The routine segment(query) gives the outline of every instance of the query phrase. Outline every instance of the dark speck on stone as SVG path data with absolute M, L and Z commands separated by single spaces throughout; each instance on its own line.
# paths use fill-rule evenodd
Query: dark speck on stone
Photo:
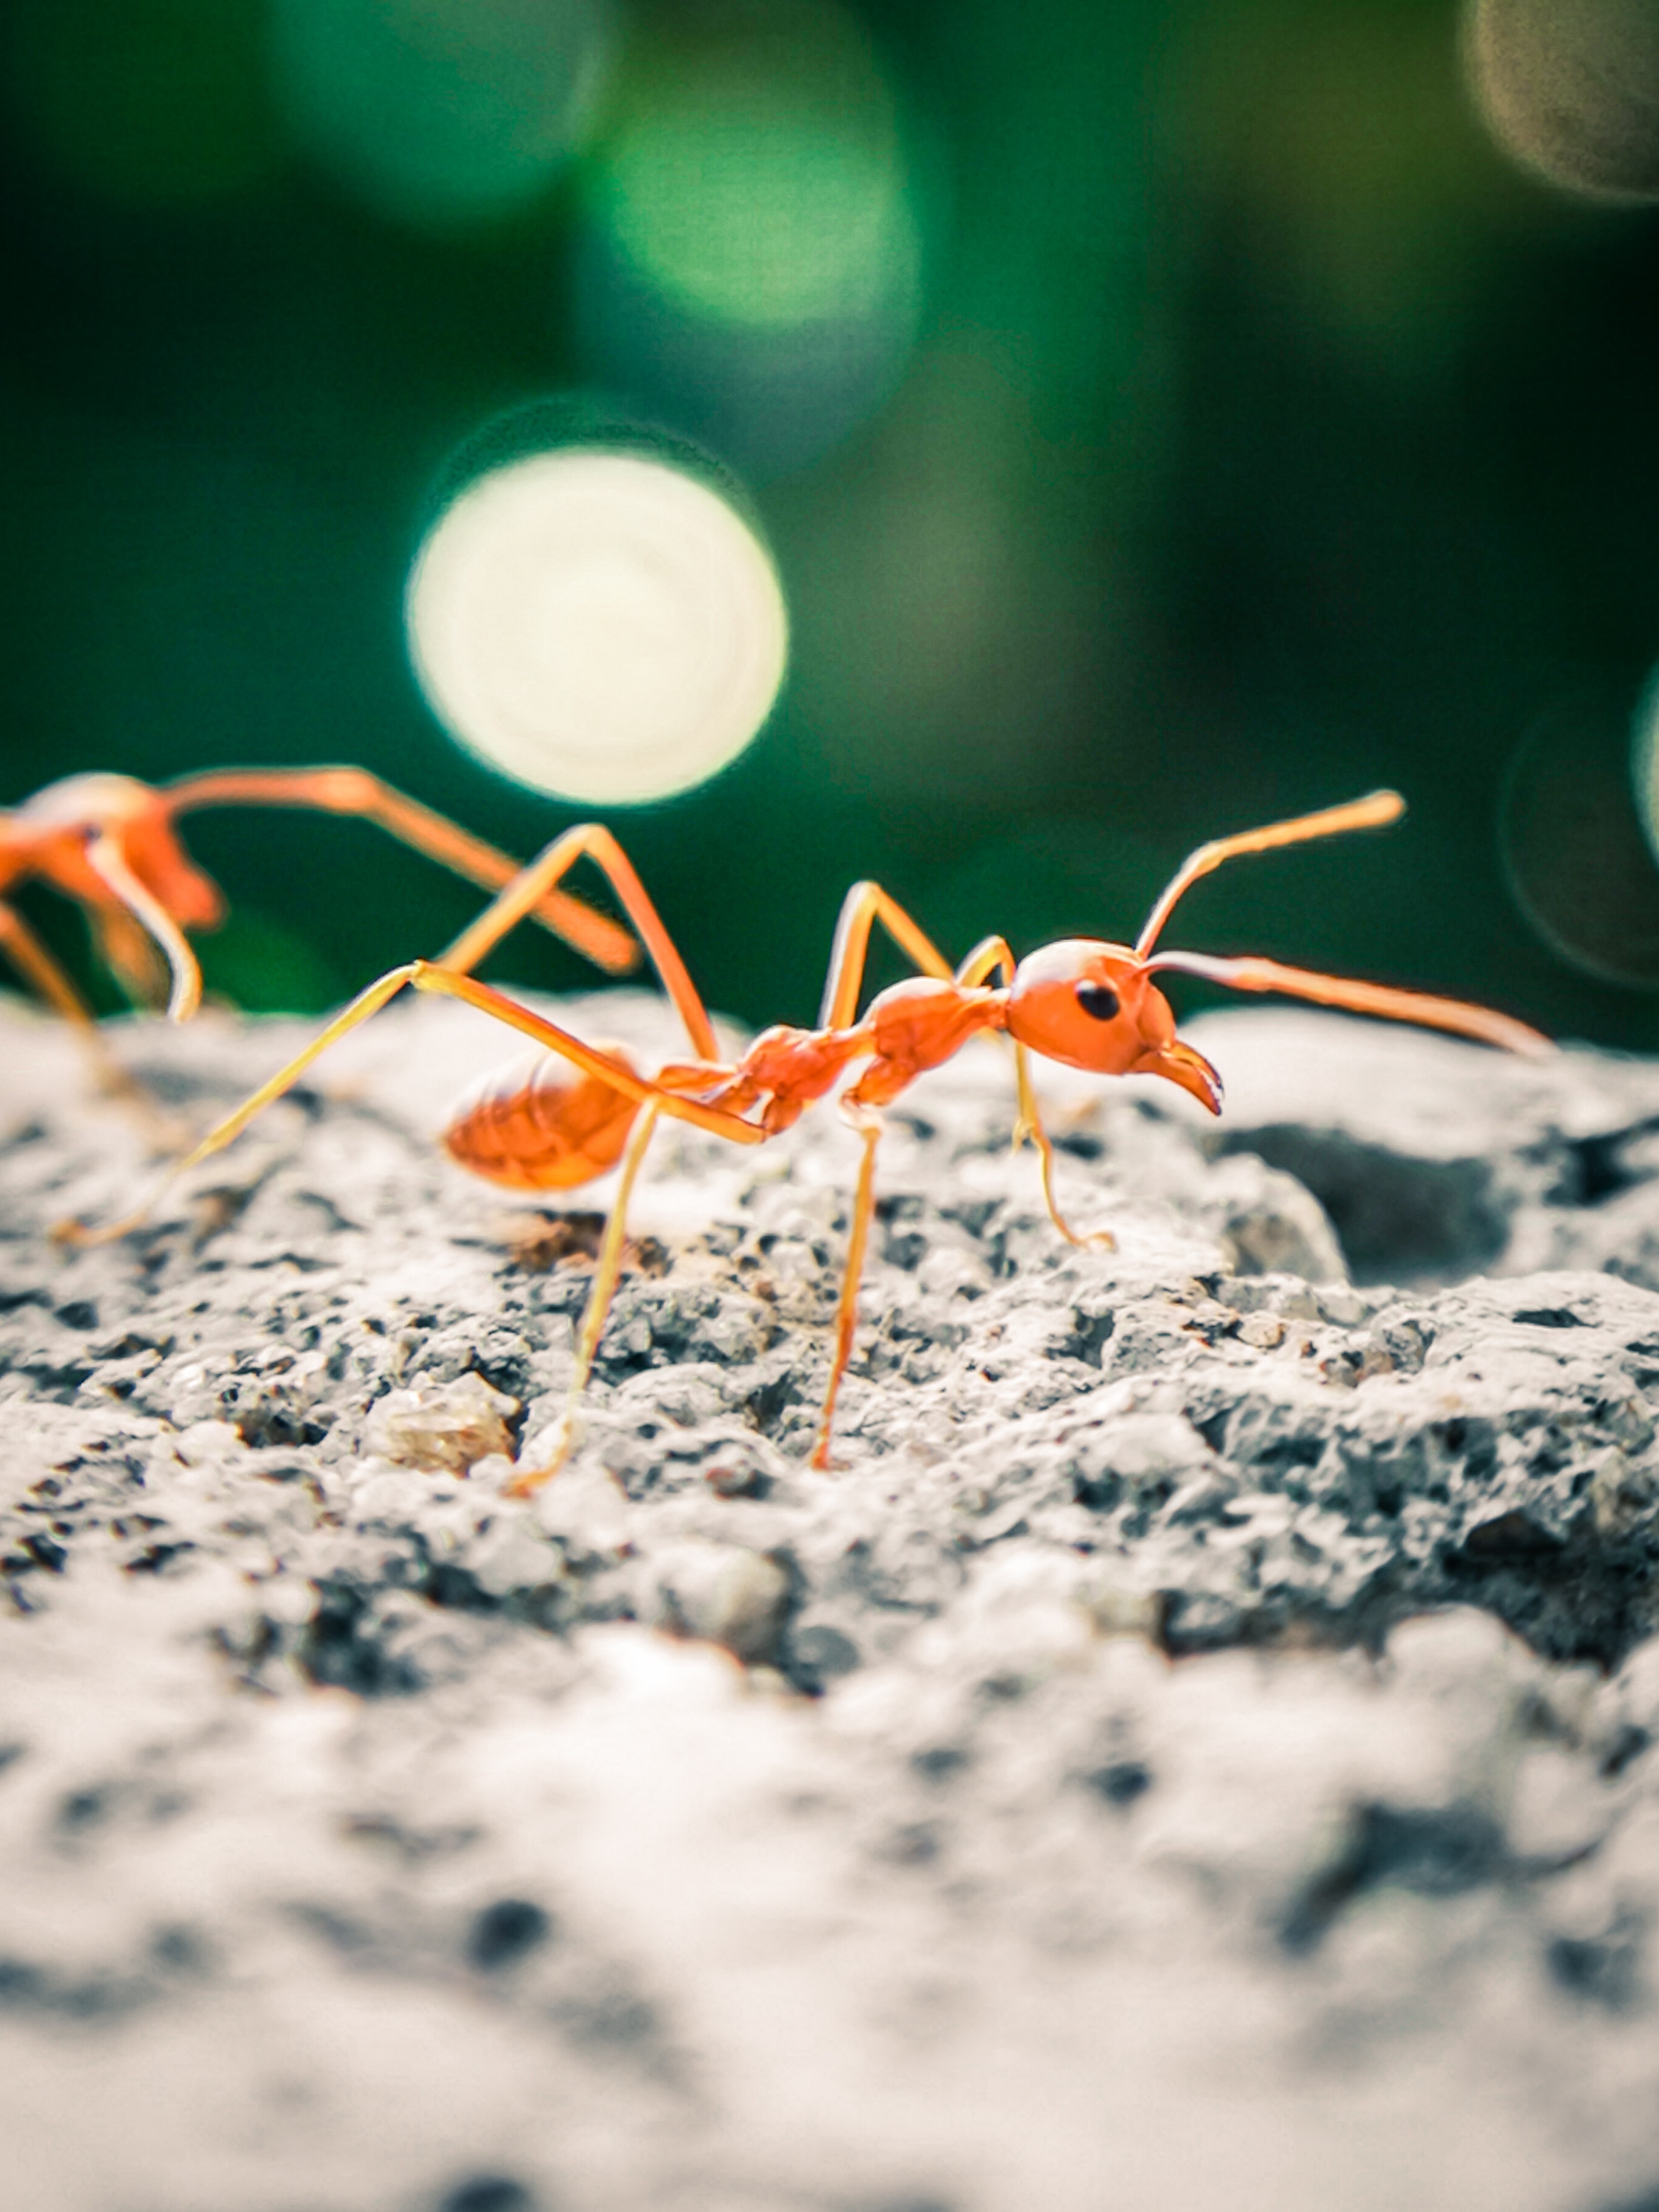
M 451 2188 L 439 2201 L 435 2212 L 538 2212 L 538 2200 L 524 2185 L 510 2176 L 484 2173 L 473 2176 Z
M 860 1660 L 857 1649 L 849 1638 L 838 1629 L 826 1625 L 813 1625 L 797 1632 L 792 1640 L 791 1649 L 797 1663 L 810 1674 L 832 1678 L 845 1675 L 857 1668 Z
M 515 1965 L 547 1941 L 552 1929 L 549 1916 L 542 1907 L 525 1899 L 502 1899 L 480 1911 L 473 1923 L 468 1937 L 467 1954 L 471 1964 L 483 1971 L 492 1972 Z
M 1133 1759 L 1113 1761 L 1087 1774 L 1088 1784 L 1109 1803 L 1118 1807 L 1128 1806 L 1152 1787 L 1152 1777 L 1146 1764 Z
M 61 1802 L 58 1814 L 58 1826 L 64 1834 L 79 1834 L 94 1826 L 106 1818 L 113 1805 L 115 1792 L 106 1787 L 88 1787 L 69 1793 Z
M 954 1744 L 942 1744 L 923 1747 L 912 1755 L 911 1765 L 915 1771 L 929 1781 L 942 1782 L 962 1771 L 969 1764 L 969 1753 L 963 1747 Z
M 1651 1746 L 1652 1739 L 1646 1729 L 1627 1722 L 1617 1733 L 1603 1756 L 1599 1771 L 1603 1779 L 1615 1780 L 1636 1760 L 1644 1755 Z
M 38 1969 L 27 1962 L 9 1957 L 0 1957 L 0 2005 L 22 2005 L 33 2002 L 41 1992 L 42 1978 Z
M 1382 1802 L 1356 1808 L 1341 1847 L 1304 1888 L 1283 1930 L 1284 1942 L 1292 1952 L 1312 1949 L 1342 1909 L 1365 1891 L 1388 1886 L 1438 1899 L 1456 1896 L 1492 1878 L 1504 1866 L 1505 1849 L 1502 1832 L 1488 1813 L 1474 1804 L 1456 1803 L 1437 1808 L 1398 1808 Z
M 1603 1940 L 1558 1937 L 1549 1944 L 1547 1954 L 1551 1973 L 1559 1985 L 1573 1996 L 1596 2002 L 1615 2012 L 1630 2003 L 1637 1992 L 1639 1960 L 1637 1944 L 1629 1936 L 1617 1936 Z

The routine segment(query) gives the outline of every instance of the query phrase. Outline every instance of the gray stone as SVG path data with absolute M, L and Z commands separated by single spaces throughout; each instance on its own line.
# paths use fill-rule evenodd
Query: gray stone
M 1298 1013 L 1236 1012 L 1194 1026 L 1229 1085 L 1230 1117 L 1212 1125 L 1166 1086 L 1045 1077 L 1066 1206 L 1116 1250 L 1067 1248 L 1043 1214 L 1033 1159 L 1010 1154 L 1011 1071 L 988 1047 L 921 1084 L 891 1115 L 859 1340 L 828 1474 L 810 1468 L 857 1146 L 828 1109 L 754 1155 L 665 1129 L 570 1465 L 528 1500 L 509 1494 L 561 1416 L 593 1235 L 465 1180 L 426 1141 L 456 1073 L 499 1053 L 477 1015 L 429 1002 L 383 1016 L 120 1244 L 67 1251 L 50 1224 L 130 1204 L 155 1164 L 49 1023 L 0 1013 L 0 2039 L 19 2197 L 76 2212 L 544 2204 L 576 2212 L 1167 2207 L 1577 2209 L 1638 2203 L 1656 2181 L 1659 1887 L 1659 1073 L 1583 1051 L 1525 1066 L 1443 1040 Z M 305 1030 L 216 1017 L 115 1034 L 175 1109 L 204 1121 L 283 1059 Z M 676 1049 L 659 1008 L 612 994 L 564 1014 L 647 1052 Z

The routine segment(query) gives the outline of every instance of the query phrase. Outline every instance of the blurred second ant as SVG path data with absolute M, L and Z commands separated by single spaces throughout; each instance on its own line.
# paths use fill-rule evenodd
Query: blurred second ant
M 260 806 L 313 810 L 364 819 L 485 890 L 496 890 L 518 877 L 520 863 L 363 770 L 347 767 L 211 770 L 157 787 L 118 773 L 85 773 L 52 783 L 13 810 L 0 810 L 0 949 L 14 969 L 81 1036 L 106 1088 L 133 1097 L 139 1088 L 109 1052 L 83 995 L 12 902 L 11 894 L 31 880 L 46 884 L 80 905 L 104 963 L 141 1006 L 165 1000 L 169 1018 L 181 1022 L 196 1012 L 203 992 L 200 969 L 186 932 L 216 927 L 227 910 L 221 890 L 186 853 L 176 825 L 182 815 L 210 808 Z M 533 917 L 611 975 L 625 974 L 638 963 L 638 947 L 628 930 L 556 887 L 533 903 Z

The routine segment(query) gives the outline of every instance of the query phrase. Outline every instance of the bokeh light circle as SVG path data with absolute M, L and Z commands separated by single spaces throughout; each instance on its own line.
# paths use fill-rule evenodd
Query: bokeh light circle
M 646 87 L 601 161 L 595 195 L 614 241 L 631 262 L 689 310 L 765 329 L 874 311 L 913 273 L 918 249 L 893 99 L 866 52 L 833 12 L 790 9 L 785 20 L 800 34 L 759 54 L 712 45 Z
M 1494 137 L 1518 162 L 1555 184 L 1595 199 L 1640 202 L 1659 197 L 1659 8 L 1653 0 L 1466 0 L 1463 33 L 1465 59 L 1475 99 Z
M 1511 895 L 1533 928 L 1559 957 L 1597 980 L 1647 990 L 1659 987 L 1659 868 L 1644 836 L 1638 790 L 1633 792 L 1628 694 L 1621 699 L 1598 690 L 1557 703 L 1518 746 L 1507 771 L 1499 808 L 1500 852 Z
M 1655 668 L 1641 696 L 1632 720 L 1630 751 L 1630 778 L 1638 819 L 1655 862 L 1659 864 L 1659 668 Z
M 866 29 L 837 0 L 696 0 L 657 21 L 619 88 L 617 121 L 590 162 L 584 192 L 574 312 L 586 358 L 607 385 L 635 393 L 750 468 L 775 472 L 817 459 L 874 410 L 895 385 L 918 333 L 923 288 L 923 224 L 915 159 L 899 99 Z
M 419 228 L 442 229 L 500 218 L 544 191 L 585 136 L 614 45 L 610 0 L 276 0 L 273 26 L 277 99 L 296 139 L 345 187 L 378 211 Z
M 410 580 L 405 612 L 411 658 L 429 703 L 453 735 L 492 765 L 538 790 L 599 806 L 649 802 L 700 785 L 744 751 L 764 723 L 785 672 L 788 627 L 781 589 L 767 550 L 735 508 L 707 482 L 644 452 L 579 446 L 526 454 L 480 475 L 453 500 L 425 537 Z

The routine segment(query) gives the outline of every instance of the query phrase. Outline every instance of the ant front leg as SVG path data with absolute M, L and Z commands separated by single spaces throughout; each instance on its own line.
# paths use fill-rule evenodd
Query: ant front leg
M 1030 1056 L 1025 1046 L 1014 1042 L 1018 1107 L 1013 1137 L 1015 1147 L 1028 1140 L 1038 1151 L 1044 1202 L 1051 1221 L 1065 1241 L 1077 1248 L 1108 1251 L 1116 1249 L 1116 1240 L 1109 1230 L 1082 1233 L 1074 1231 L 1060 1211 L 1055 1192 L 1054 1145 L 1042 1121 L 1030 1070 Z M 1000 973 L 1005 983 L 1012 981 L 1017 963 L 1006 939 L 994 935 L 981 941 L 959 966 L 955 979 L 966 988 L 983 986 Z
M 1079 1249 L 1109 1251 L 1116 1249 L 1116 1238 L 1109 1229 L 1080 1233 L 1073 1228 L 1060 1210 L 1054 1187 L 1054 1147 L 1043 1123 L 1030 1073 L 1030 1056 L 1025 1046 L 1014 1044 L 1019 1106 L 1015 1133 L 1016 1145 L 1024 1137 L 1039 1152 L 1041 1179 L 1046 1208 L 1056 1230 L 1066 1243 Z

